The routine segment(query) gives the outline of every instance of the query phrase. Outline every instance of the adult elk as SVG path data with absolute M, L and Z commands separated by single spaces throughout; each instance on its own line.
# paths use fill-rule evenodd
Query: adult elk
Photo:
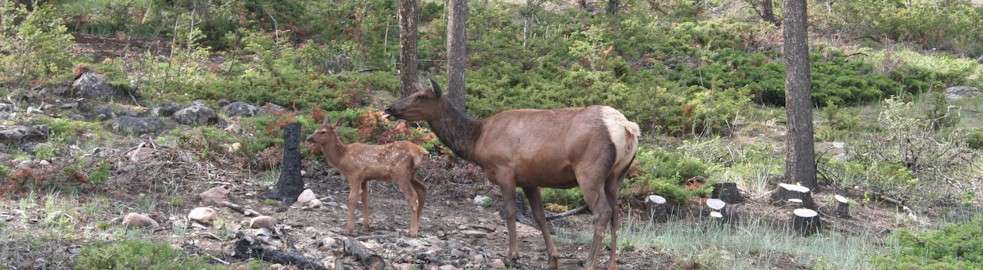
M 606 227 L 611 223 L 611 242 L 616 244 L 619 218 L 617 195 L 620 183 L 634 158 L 640 133 L 638 125 L 629 121 L 618 110 L 605 106 L 595 106 L 546 110 L 521 109 L 502 112 L 481 120 L 472 119 L 451 105 L 442 96 L 438 85 L 432 79 L 430 90 L 419 86 L 414 93 L 397 101 L 385 111 L 389 115 L 411 121 L 426 121 L 442 142 L 457 155 L 481 166 L 487 177 L 501 188 L 502 200 L 506 205 L 506 221 L 509 234 L 508 262 L 514 262 L 518 257 L 515 222 L 516 218 L 515 191 L 520 186 L 530 202 L 535 220 L 543 235 L 550 267 L 558 268 L 557 254 L 546 223 L 539 187 L 561 188 L 580 187 L 584 197 L 594 216 L 594 234 L 586 269 L 594 269 Z M 612 243 L 608 269 L 616 269 L 617 245 Z
M 426 194 L 425 186 L 414 178 L 416 169 L 424 160 L 427 151 L 418 145 L 404 141 L 399 141 L 383 145 L 370 145 L 358 143 L 345 144 L 335 132 L 336 122 L 335 126 L 324 124 L 311 135 L 306 138 L 316 151 L 321 153 L 327 163 L 340 171 L 347 181 L 350 189 L 348 200 L 348 219 L 345 230 L 350 234 L 354 232 L 355 212 L 357 200 L 360 195 L 363 206 L 363 224 L 368 231 L 370 225 L 367 182 L 371 180 L 387 180 L 395 182 L 407 200 L 411 211 L 409 230 L 409 236 L 416 236 L 418 232 L 420 215 L 424 206 Z

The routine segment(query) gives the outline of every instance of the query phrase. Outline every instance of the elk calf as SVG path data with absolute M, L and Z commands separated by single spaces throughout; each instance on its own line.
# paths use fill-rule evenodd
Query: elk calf
M 336 125 L 323 124 L 314 134 L 307 137 L 307 142 L 311 143 L 315 151 L 321 153 L 327 163 L 340 171 L 348 183 L 350 190 L 348 198 L 348 220 L 345 229 L 348 234 L 354 233 L 355 213 L 356 204 L 360 195 L 363 206 L 363 224 L 368 231 L 370 224 L 370 216 L 366 183 L 370 180 L 394 181 L 407 200 L 411 211 L 409 231 L 409 235 L 416 236 L 419 229 L 419 219 L 424 205 L 426 194 L 424 185 L 415 179 L 415 169 L 422 163 L 427 152 L 424 148 L 410 142 L 400 141 L 382 145 L 370 145 L 358 143 L 348 144 L 343 143 L 335 132 Z

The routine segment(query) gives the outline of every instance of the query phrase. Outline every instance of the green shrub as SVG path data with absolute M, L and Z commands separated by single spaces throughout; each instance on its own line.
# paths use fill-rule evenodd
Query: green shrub
M 36 159 L 41 160 L 48 160 L 54 157 L 58 154 L 59 150 L 58 150 L 60 146 L 50 142 L 42 143 L 36 145 L 34 151 L 34 155 Z
M 40 5 L 30 12 L 13 1 L 4 1 L 0 6 L 0 40 L 4 40 L 0 45 L 0 82 L 7 82 L 24 83 L 35 80 L 47 80 L 54 76 L 68 76 L 72 65 L 72 58 L 69 50 L 74 44 L 74 39 L 62 21 L 48 5 Z
M 11 169 L 7 166 L 3 164 L 0 164 L 0 177 L 7 179 L 11 172 Z
M 579 188 L 560 189 L 548 188 L 543 188 L 541 191 L 544 205 L 551 203 L 566 206 L 569 208 L 584 204 L 583 195 Z
M 925 48 L 935 48 L 949 50 L 962 54 L 977 55 L 983 51 L 983 31 L 977 26 L 983 24 L 983 10 L 966 0 L 946 1 L 917 0 L 913 1 L 891 0 L 858 0 L 856 1 L 840 1 L 830 3 L 834 16 L 827 17 L 831 29 L 837 32 L 847 33 L 877 41 L 884 40 L 902 41 L 917 44 Z
M 106 161 L 98 162 L 98 165 L 93 171 L 89 173 L 89 180 L 92 184 L 99 185 L 108 181 L 110 177 L 111 173 L 111 168 L 112 164 Z
M 83 246 L 76 260 L 76 269 L 224 269 L 221 267 L 208 264 L 206 259 L 194 256 L 190 256 L 179 250 L 172 247 L 167 242 L 137 240 L 121 240 L 113 242 L 94 243 Z
M 636 157 L 636 162 L 641 170 L 639 176 L 626 180 L 621 193 L 629 195 L 641 195 L 656 194 L 676 203 L 681 203 L 694 196 L 707 196 L 711 190 L 709 183 L 697 189 L 689 190 L 683 187 L 685 181 L 698 176 L 706 178 L 710 172 L 710 166 L 697 159 L 685 156 L 681 153 L 642 147 Z
M 941 230 L 921 233 L 916 233 L 906 230 L 895 232 L 892 237 L 897 246 L 892 255 L 876 257 L 875 261 L 879 269 L 983 269 L 983 216 L 977 216 L 970 221 L 960 224 L 951 224 Z
M 966 140 L 967 142 L 967 146 L 973 149 L 983 149 L 983 129 L 975 129 L 969 132 L 968 132 Z

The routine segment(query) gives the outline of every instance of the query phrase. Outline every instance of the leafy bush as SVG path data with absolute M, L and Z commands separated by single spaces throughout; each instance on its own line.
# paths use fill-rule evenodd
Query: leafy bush
M 890 255 L 877 257 L 875 261 L 879 269 L 978 269 L 983 268 L 983 216 L 977 216 L 970 221 L 960 224 L 951 224 L 941 230 L 922 233 L 916 233 L 906 230 L 901 230 L 895 233 L 892 238 L 896 241 L 897 247 L 894 253 Z
M 583 204 L 584 202 L 583 195 L 579 188 L 560 189 L 548 188 L 542 188 L 541 192 L 544 204 L 555 204 L 565 206 L 568 208 Z
M 0 82 L 7 82 L 24 83 L 35 80 L 45 80 L 58 75 L 68 75 L 72 64 L 72 58 L 68 49 L 74 45 L 74 40 L 62 20 L 52 10 L 48 5 L 40 5 L 30 12 L 13 1 L 4 1 L 0 6 L 0 40 L 4 40 L 0 45 Z
M 206 259 L 200 257 L 190 256 L 164 242 L 139 240 L 123 240 L 114 242 L 90 244 L 83 246 L 76 260 L 76 268 L 81 269 L 222 269 L 221 267 L 208 264 Z

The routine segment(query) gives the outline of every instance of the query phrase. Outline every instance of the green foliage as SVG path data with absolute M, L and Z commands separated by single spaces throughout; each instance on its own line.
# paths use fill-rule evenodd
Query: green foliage
M 36 80 L 46 80 L 59 75 L 63 76 L 68 75 L 72 64 L 72 58 L 68 49 L 74 45 L 74 39 L 60 17 L 47 5 L 41 5 L 29 12 L 21 5 L 15 4 L 15 1 L 4 1 L 0 6 L 0 40 L 4 40 L 0 45 L 0 82 L 6 82 L 25 83 Z
M 111 163 L 107 161 L 103 161 L 98 163 L 98 165 L 93 171 L 89 173 L 89 182 L 95 185 L 99 185 L 108 181 L 110 177 L 111 173 Z
M 176 137 L 181 146 L 190 149 L 194 149 L 197 154 L 202 158 L 219 158 L 226 154 L 237 154 L 232 152 L 231 145 L 238 142 L 236 138 L 224 130 L 215 127 L 207 126 L 202 126 L 187 130 L 174 129 L 168 132 L 168 135 Z
M 826 23 L 830 29 L 842 33 L 847 33 L 877 41 L 888 40 L 911 42 L 926 48 L 934 48 L 950 50 L 964 54 L 978 54 L 983 52 L 983 31 L 978 26 L 983 24 L 983 10 L 967 0 L 945 1 L 919 0 L 910 1 L 898 0 L 859 0 L 857 1 L 839 1 L 831 3 L 833 16 L 828 17 Z
M 967 142 L 967 146 L 973 149 L 983 149 L 983 129 L 975 129 L 968 132 L 966 140 Z
M 104 130 L 98 123 L 74 120 L 66 118 L 53 118 L 42 118 L 41 121 L 49 127 L 50 141 L 59 142 L 71 142 L 77 139 L 82 134 L 90 132 L 102 137 L 106 135 Z
M 44 143 L 41 143 L 35 146 L 34 153 L 35 158 L 39 160 L 48 160 L 54 157 L 58 154 L 58 150 L 60 146 L 54 143 L 48 142 Z
M 11 169 L 7 166 L 4 164 L 0 164 L 0 177 L 7 179 L 11 172 Z
M 678 152 L 671 152 L 659 149 L 641 148 L 636 157 L 636 162 L 641 170 L 639 176 L 626 181 L 622 193 L 642 195 L 653 193 L 664 197 L 668 200 L 678 203 L 683 202 L 692 196 L 707 196 L 710 191 L 710 184 L 691 190 L 687 189 L 682 186 L 686 180 L 699 176 L 704 178 L 708 176 L 711 170 L 709 165 L 697 159 L 686 156 Z
M 983 216 L 977 216 L 970 221 L 960 224 L 950 224 L 941 230 L 921 233 L 916 233 L 906 230 L 901 230 L 893 234 L 893 238 L 898 246 L 892 255 L 877 257 L 875 261 L 879 269 L 978 269 L 983 268 Z
M 186 255 L 180 250 L 174 248 L 165 242 L 140 240 L 121 240 L 113 242 L 94 243 L 83 246 L 76 260 L 76 269 L 223 269 L 219 267 L 208 264 L 206 259 L 199 257 Z
M 560 189 L 548 188 L 541 189 L 541 193 L 544 205 L 549 203 L 556 204 L 571 207 L 579 205 L 582 205 L 584 201 L 582 193 L 579 188 Z

